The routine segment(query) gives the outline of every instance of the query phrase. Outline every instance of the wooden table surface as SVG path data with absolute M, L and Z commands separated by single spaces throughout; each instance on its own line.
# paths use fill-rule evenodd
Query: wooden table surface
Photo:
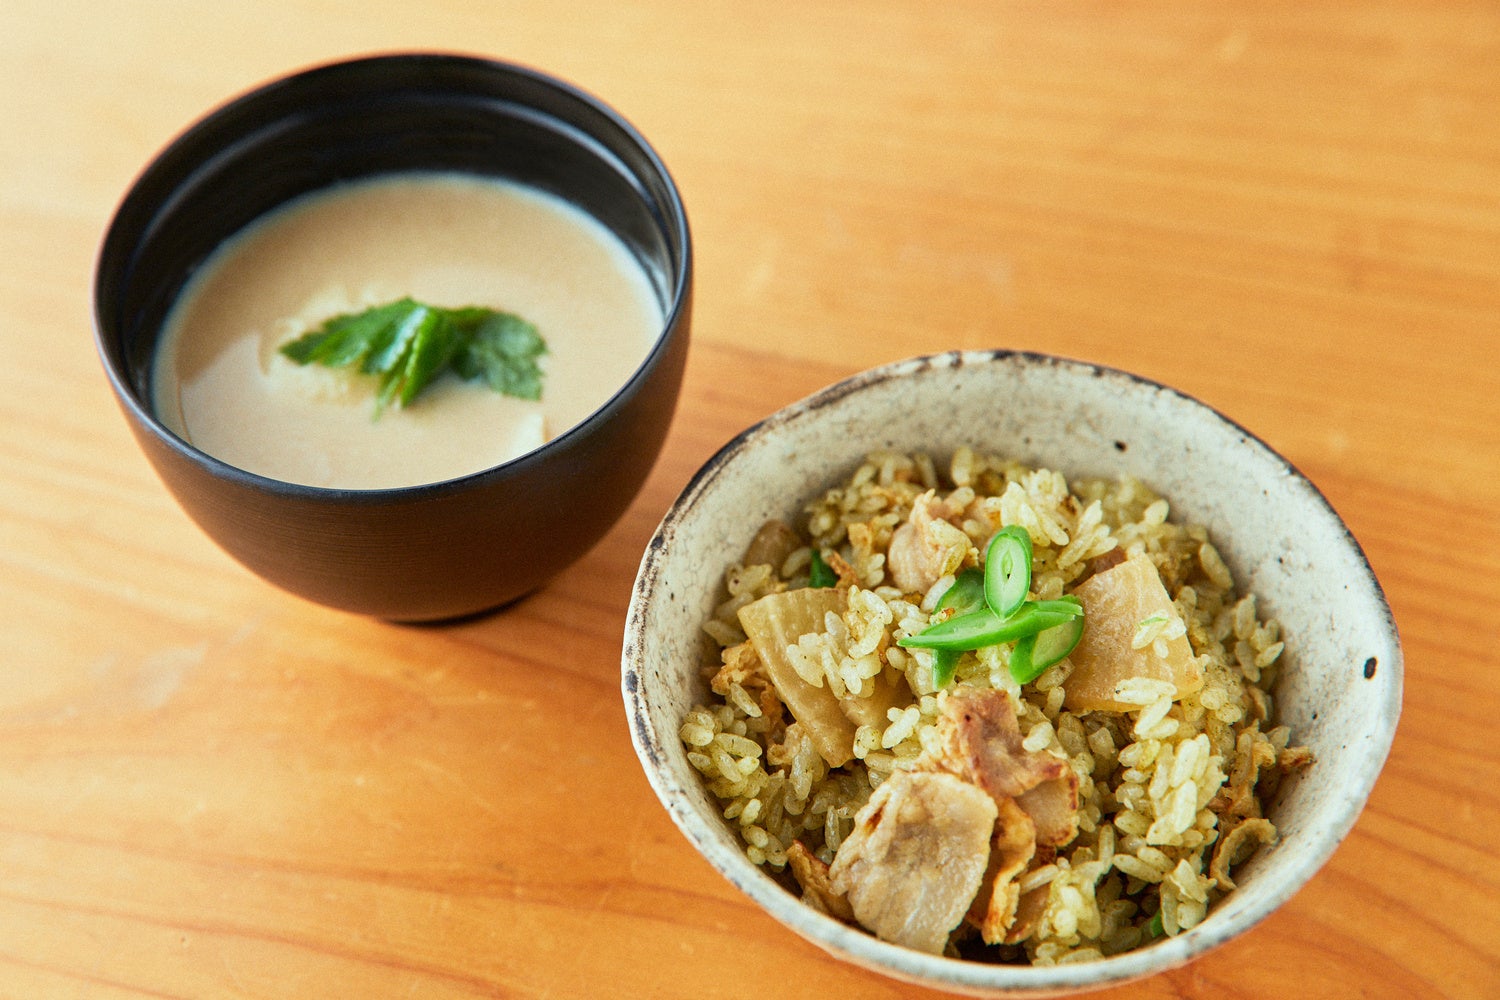
M 617 687 L 624 612 L 643 545 L 690 474 L 733 433 L 784 404 L 875 363 L 952 348 L 1012 347 L 1054 352 L 1128 369 L 1194 394 L 1256 432 L 1312 478 L 1362 542 L 1400 623 L 1406 658 L 1405 710 L 1388 764 L 1355 831 L 1303 892 L 1252 932 L 1187 967 L 1105 997 L 1497 997 L 1500 983 L 1500 572 L 1500 9 L 1493 3 L 1244 4 L 740 3 L 331 0 L 100 3 L 6 0 L 0 14 L 0 850 L 0 997 L 896 997 L 921 993 L 833 960 L 766 917 L 704 863 L 670 822 L 636 766 Z M 92 258 L 117 199 L 150 156 L 193 117 L 261 80 L 334 57 L 400 48 L 472 51 L 545 68 L 605 97 L 649 135 L 681 183 L 696 235 L 697 307 L 684 396 L 664 453 L 628 514 L 583 561 L 505 613 L 446 627 L 404 627 L 328 611 L 273 590 L 224 557 L 180 512 L 131 443 L 89 339 Z

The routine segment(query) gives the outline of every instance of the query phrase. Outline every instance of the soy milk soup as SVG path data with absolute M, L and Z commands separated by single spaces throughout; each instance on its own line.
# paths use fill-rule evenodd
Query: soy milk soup
M 263 217 L 215 251 L 184 289 L 167 319 L 153 366 L 153 404 L 158 418 L 182 438 L 228 464 L 281 481 L 321 487 L 367 489 L 420 485 L 474 473 L 524 454 L 582 421 L 607 401 L 642 363 L 663 328 L 663 310 L 642 267 L 621 242 L 593 217 L 557 197 L 512 182 L 463 174 L 412 173 L 352 182 L 303 197 Z M 374 377 L 315 364 L 300 366 L 282 354 L 279 347 L 334 317 L 405 298 L 441 307 L 483 306 L 516 314 L 533 324 L 547 345 L 540 402 L 501 395 L 483 384 L 443 374 L 406 408 L 389 407 L 374 417 Z

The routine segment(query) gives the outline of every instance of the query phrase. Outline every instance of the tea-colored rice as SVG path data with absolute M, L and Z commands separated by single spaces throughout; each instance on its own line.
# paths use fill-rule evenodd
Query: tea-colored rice
M 1260 618 L 1254 595 L 1238 593 L 1230 570 L 1202 527 L 1170 521 L 1170 503 L 1136 479 L 1067 481 L 1062 474 L 960 449 L 941 471 L 932 457 L 882 452 L 870 455 L 842 485 L 811 501 L 802 528 L 809 543 L 775 566 L 730 566 L 725 572 L 725 594 L 705 630 L 723 650 L 745 641 L 735 612 L 766 593 L 807 585 L 811 547 L 839 554 L 856 577 L 844 615 L 829 614 L 824 631 L 805 636 L 789 651 L 797 671 L 842 693 L 865 691 L 887 664 L 904 675 L 916 699 L 908 708 L 891 710 L 884 725 L 860 725 L 854 737 L 854 760 L 832 771 L 798 726 L 780 730 L 740 684 L 723 685 L 723 695 L 686 713 L 679 732 L 690 760 L 742 838 L 751 861 L 780 872 L 794 839 L 830 862 L 875 786 L 935 746 L 935 724 L 947 692 L 932 689 L 930 653 L 895 646 L 895 639 L 921 631 L 950 577 L 923 594 L 904 594 L 887 582 L 884 552 L 918 496 L 929 490 L 963 513 L 961 529 L 980 551 L 1000 524 L 1022 524 L 1034 538 L 1032 591 L 1042 598 L 1059 597 L 1088 572 L 1088 562 L 1117 548 L 1155 563 L 1182 622 L 1143 621 L 1133 637 L 1136 648 L 1158 647 L 1185 634 L 1205 680 L 1201 690 L 1177 700 L 1171 683 L 1138 677 L 1118 694 L 1139 709 L 1127 713 L 1066 711 L 1062 706 L 1071 663 L 1064 659 L 1032 683 L 1018 688 L 1008 672 L 1009 647 L 991 647 L 960 657 L 955 683 L 1007 690 L 1015 700 L 1024 749 L 1063 757 L 1079 778 L 1078 837 L 1018 880 L 1023 892 L 1048 886 L 1047 904 L 1032 933 L 1019 945 L 979 949 L 987 959 L 1045 964 L 1095 959 L 1137 947 L 1156 931 L 1172 936 L 1200 922 L 1223 891 L 1208 866 L 1223 825 L 1259 810 L 1281 773 L 1264 763 L 1286 753 L 1288 732 L 1273 727 L 1271 693 L 1284 648 L 1277 621 Z M 1227 807 L 1231 774 L 1253 794 Z M 718 660 L 706 665 L 706 677 L 719 671 Z

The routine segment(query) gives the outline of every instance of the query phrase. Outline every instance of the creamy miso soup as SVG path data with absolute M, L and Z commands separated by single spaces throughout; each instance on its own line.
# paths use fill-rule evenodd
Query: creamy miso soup
M 278 480 L 321 487 L 371 489 L 432 483 L 486 469 L 523 454 L 580 422 L 607 401 L 643 361 L 663 327 L 662 309 L 641 265 L 615 236 L 590 215 L 556 197 L 516 183 L 462 174 L 414 172 L 349 183 L 299 199 L 265 216 L 216 250 L 189 282 L 168 316 L 154 362 L 153 403 L 158 419 L 194 446 L 232 465 Z M 529 401 L 499 394 L 483 384 L 444 374 L 406 407 L 391 406 L 374 416 L 375 378 L 350 371 L 292 362 L 278 348 L 334 317 L 405 298 L 440 307 L 482 306 L 516 314 L 534 325 L 546 343 L 541 400 Z

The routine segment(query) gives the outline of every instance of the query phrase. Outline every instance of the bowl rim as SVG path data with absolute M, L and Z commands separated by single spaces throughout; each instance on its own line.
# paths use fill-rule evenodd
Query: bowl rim
M 521 63 L 457 51 L 412 49 L 369 53 L 310 64 L 264 80 L 218 103 L 187 124 L 154 153 L 130 181 L 110 217 L 95 254 L 90 282 L 92 330 L 95 348 L 113 393 L 135 426 L 184 459 L 239 487 L 315 502 L 362 506 L 436 499 L 528 470 L 587 436 L 632 396 L 682 332 L 691 301 L 694 269 L 691 231 L 682 191 L 658 152 L 629 119 L 602 98 L 570 81 Z M 154 178 L 171 172 L 210 133 L 227 121 L 284 92 L 324 78 L 356 77 L 375 68 L 402 65 L 443 68 L 467 68 L 522 80 L 552 90 L 596 113 L 621 133 L 660 178 L 666 196 L 662 226 L 682 246 L 680 257 L 670 275 L 668 308 L 664 310 L 661 328 L 640 363 L 614 392 L 582 420 L 540 446 L 496 465 L 430 483 L 364 489 L 320 486 L 289 482 L 240 468 L 194 446 L 161 423 L 113 357 L 101 309 L 105 264 L 116 240 L 117 228 Z
M 857 372 L 759 420 L 729 440 L 697 470 L 665 514 L 643 555 L 628 607 L 622 653 L 622 691 L 632 740 L 650 785 L 684 836 L 722 876 L 778 921 L 834 955 L 901 980 L 929 986 L 936 984 L 984 995 L 1046 995 L 1105 988 L 1177 968 L 1252 928 L 1302 888 L 1333 854 L 1357 822 L 1388 757 L 1399 719 L 1404 681 L 1404 666 L 1397 623 L 1362 546 L 1320 490 L 1289 460 L 1232 418 L 1185 392 L 1123 369 L 1055 354 L 1021 350 L 954 350 L 912 357 Z M 755 440 L 868 387 L 930 370 L 999 363 L 1023 367 L 1060 367 L 1091 376 L 1114 379 L 1170 397 L 1231 429 L 1296 480 L 1339 528 L 1341 543 L 1349 547 L 1364 584 L 1378 604 L 1380 631 L 1389 648 L 1380 665 L 1385 699 L 1369 745 L 1379 750 L 1361 771 L 1359 785 L 1343 790 L 1338 821 L 1314 832 L 1281 871 L 1284 891 L 1264 897 L 1258 905 L 1237 909 L 1232 922 L 1208 920 L 1175 937 L 1101 960 L 1054 966 L 988 964 L 923 953 L 887 942 L 808 907 L 749 861 L 743 851 L 699 832 L 703 818 L 682 797 L 684 790 L 667 770 L 659 747 L 670 745 L 676 733 L 657 733 L 641 690 L 648 607 L 669 536 L 728 465 Z

